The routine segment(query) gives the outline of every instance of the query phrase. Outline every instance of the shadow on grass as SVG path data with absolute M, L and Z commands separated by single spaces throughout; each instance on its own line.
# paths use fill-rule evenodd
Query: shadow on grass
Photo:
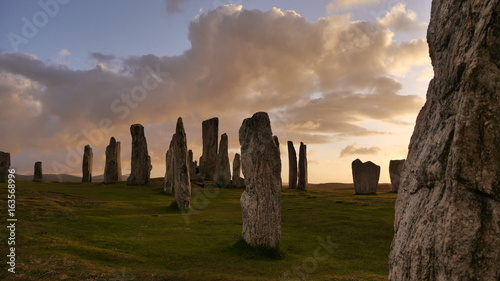
M 281 260 L 285 258 L 285 254 L 278 248 L 271 248 L 262 246 L 258 246 L 254 247 L 245 242 L 241 237 L 238 241 L 229 248 L 229 252 L 234 255 L 240 256 L 246 259 L 255 260 Z

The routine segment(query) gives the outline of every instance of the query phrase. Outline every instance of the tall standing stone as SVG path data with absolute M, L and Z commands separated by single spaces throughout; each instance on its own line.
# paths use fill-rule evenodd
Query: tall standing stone
M 135 124 L 131 126 L 130 130 L 132 138 L 131 166 L 131 173 L 127 180 L 127 185 L 144 185 L 149 182 L 150 174 L 151 169 L 152 169 L 150 156 L 149 156 L 148 152 L 146 139 L 144 133 L 144 127 L 140 124 Z
M 193 152 L 192 150 L 188 150 L 188 159 L 190 175 L 191 177 L 196 174 L 196 161 L 193 161 L 194 157 L 193 156 Z
M 400 184 L 401 175 L 404 165 L 405 161 L 404 159 L 402 160 L 390 160 L 389 169 L 390 178 L 391 182 L 391 191 L 394 192 L 398 192 Z
M 358 159 L 357 159 L 352 162 L 352 171 L 354 187 L 356 194 L 375 194 L 377 190 L 379 178 L 380 178 L 380 166 L 377 165 L 370 161 L 364 163 Z
M 109 144 L 106 148 L 105 153 L 105 160 L 104 179 L 104 183 L 107 184 L 122 181 L 121 162 L 121 156 L 120 158 L 121 150 L 121 146 L 120 142 L 117 142 L 114 137 L 111 136 Z
M 245 180 L 246 188 L 241 197 L 242 215 L 243 226 L 242 233 L 243 240 L 251 246 L 262 246 L 270 248 L 279 248 L 281 231 L 281 165 L 280 152 L 273 139 L 272 134 L 271 126 L 268 114 L 264 112 L 257 112 L 252 117 L 244 120 L 239 131 L 239 140 L 241 147 L 241 161 L 243 173 Z
M 169 147 L 169 148 L 166 153 L 166 170 L 164 184 L 164 191 L 167 193 L 172 194 L 173 192 L 173 178 L 174 174 L 173 169 L 173 155 L 172 157 L 173 151 L 174 139 L 175 133 L 172 137 Z
M 200 172 L 205 175 L 205 180 L 213 181 L 215 173 L 216 167 L 216 162 L 218 153 L 217 149 L 218 143 L 218 129 L 219 121 L 217 117 L 210 119 L 202 122 L 202 132 L 203 148 L 202 155 L 200 158 Z
M 296 151 L 295 149 L 292 141 L 288 141 L 287 143 L 288 147 L 289 171 L 289 189 L 293 189 L 297 188 L 297 173 L 298 169 L 297 164 L 297 158 Z
M 180 210 L 186 210 L 190 208 L 191 191 L 191 187 L 189 170 L 188 155 L 186 134 L 183 125 L 182 118 L 179 117 L 176 126 L 176 132 L 173 137 L 172 151 L 173 173 L 173 188 L 177 205 Z
M 34 167 L 34 176 L 33 180 L 34 182 L 38 182 L 43 180 L 42 163 L 43 162 L 37 161 L 39 162 L 35 162 Z
M 240 154 L 236 153 L 233 162 L 233 167 L 232 182 L 232 186 L 237 187 L 245 187 L 245 183 L 243 178 L 241 176 L 241 159 Z
M 468 280 L 483 281 L 500 279 L 500 85 L 500 0 L 434 0 L 432 4 L 431 17 L 427 35 L 431 58 L 434 69 L 434 76 L 429 85 L 426 104 L 419 113 L 411 140 L 396 204 L 395 233 L 391 247 L 389 279 L 393 281 Z
M 10 153 L 5 153 L 7 152 L 0 151 L 0 182 L 6 182 L 8 181 L 8 177 L 10 165 Z
M 228 153 L 228 139 L 227 134 L 223 134 L 221 137 L 216 164 L 216 169 L 214 178 L 216 186 L 223 187 L 227 187 L 231 185 L 231 178 L 230 165 Z
M 307 154 L 307 146 L 301 142 L 300 144 L 299 151 L 298 172 L 298 182 L 297 189 L 301 190 L 305 190 L 307 188 L 308 182 L 308 175 Z
M 84 147 L 84 151 L 82 165 L 82 182 L 92 182 L 92 174 L 93 154 L 92 149 L 89 144 Z

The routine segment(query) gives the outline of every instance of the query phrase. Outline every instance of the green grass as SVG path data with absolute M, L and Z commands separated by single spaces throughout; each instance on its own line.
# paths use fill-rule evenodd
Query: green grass
M 17 259 L 15 276 L 7 272 L 6 262 L 8 233 L 4 225 L 1 229 L 1 280 L 346 280 L 387 280 L 389 249 L 393 233 L 394 202 L 397 195 L 382 191 L 377 195 L 354 195 L 354 190 L 312 191 L 302 192 L 285 190 L 282 195 L 282 235 L 280 251 L 269 252 L 250 249 L 241 240 L 241 210 L 239 201 L 242 189 L 204 189 L 193 187 L 193 208 L 188 212 L 181 212 L 170 206 L 175 197 L 163 193 L 160 180 L 149 185 L 129 187 L 122 183 L 112 185 L 68 183 L 17 182 L 16 245 Z M 6 224 L 6 185 L 1 183 L 2 221 Z

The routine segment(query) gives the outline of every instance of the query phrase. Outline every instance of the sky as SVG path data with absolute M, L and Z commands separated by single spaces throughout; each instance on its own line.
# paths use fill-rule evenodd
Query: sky
M 153 166 L 152 177 L 162 177 L 165 172 L 165 156 L 178 116 L 183 118 L 189 148 L 197 159 L 202 155 L 201 122 L 214 117 L 219 117 L 219 134 L 228 133 L 231 164 L 235 153 L 239 153 L 238 131 L 244 119 L 259 111 L 269 113 L 273 132 L 280 140 L 283 183 L 288 181 L 287 141 L 293 141 L 297 152 L 300 142 L 307 144 L 309 183 L 352 182 L 351 162 L 357 158 L 381 165 L 380 182 L 390 182 L 388 168 L 390 159 L 404 159 L 417 115 L 424 103 L 428 84 L 433 75 L 426 39 L 426 31 L 430 13 L 430 1 L 362 0 L 157 0 L 147 1 L 115 0 L 103 1 L 51 0 L 29 1 L 0 0 L 0 150 L 11 153 L 11 166 L 21 174 L 32 174 L 34 161 L 43 161 L 43 173 L 62 173 L 80 175 L 84 146 L 90 143 L 94 154 L 93 175 L 101 175 L 104 169 L 104 150 L 112 136 L 122 143 L 122 174 L 129 174 L 131 145 L 130 124 L 143 124 Z

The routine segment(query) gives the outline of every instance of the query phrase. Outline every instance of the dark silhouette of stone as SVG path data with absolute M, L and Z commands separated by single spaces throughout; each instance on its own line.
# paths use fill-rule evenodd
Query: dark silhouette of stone
M 0 151 L 0 182 L 7 182 L 8 180 L 9 171 L 8 171 L 10 167 L 10 153 L 5 153 L 7 152 Z
M 241 147 L 241 161 L 243 173 L 245 180 L 246 188 L 241 197 L 242 215 L 243 226 L 242 233 L 243 240 L 251 246 L 261 246 L 269 248 L 279 248 L 281 231 L 281 166 L 280 151 L 273 139 L 272 134 L 271 126 L 268 114 L 264 112 L 257 112 L 252 117 L 244 120 L 239 131 L 239 140 Z
M 241 159 L 240 154 L 236 153 L 233 162 L 233 167 L 232 182 L 232 186 L 240 188 L 244 188 L 245 187 L 245 183 L 244 180 L 241 176 Z
M 273 137 L 273 140 L 278 148 L 280 147 L 279 139 L 275 134 Z
M 380 173 L 380 166 L 377 165 L 370 161 L 364 163 L 358 159 L 357 159 L 352 162 L 352 171 L 354 187 L 356 194 L 375 194 L 377 190 Z
M 297 188 L 297 181 L 298 177 L 297 172 L 298 172 L 296 151 L 291 140 L 287 142 L 288 148 L 289 169 L 289 189 L 293 189 Z
M 500 280 L 500 51 L 500 0 L 434 0 L 432 4 L 431 17 L 427 35 L 431 59 L 434 69 L 434 76 L 429 85 L 426 103 L 419 113 L 410 143 L 396 203 L 395 232 L 391 248 L 389 279 L 393 281 L 469 280 L 480 281 Z
M 121 146 L 120 142 L 117 142 L 114 137 L 111 137 L 109 144 L 106 148 L 105 154 L 106 160 L 105 159 L 104 180 L 104 184 L 108 184 L 117 182 L 122 181 L 121 162 L 121 158 L 120 156 L 121 150 Z
M 82 178 L 82 182 L 92 182 L 92 171 L 93 157 L 93 153 L 92 149 L 89 144 L 84 147 L 84 151 L 82 165 L 82 174 L 83 174 Z
M 166 153 L 166 169 L 164 185 L 164 191 L 167 193 L 172 194 L 173 192 L 173 178 L 174 174 L 173 169 L 173 159 L 172 155 L 173 151 L 174 139 L 175 133 L 172 137 L 169 147 L 169 148 Z
M 211 119 L 203 121 L 202 124 L 202 132 L 203 148 L 202 155 L 200 158 L 200 172 L 205 175 L 205 180 L 212 181 L 214 180 L 215 171 L 218 152 L 217 148 L 218 144 L 218 129 L 219 121 L 217 117 Z
M 43 180 L 42 163 L 43 162 L 37 161 L 39 162 L 35 162 L 34 167 L 34 175 L 33 182 L 39 182 Z
M 307 188 L 308 182 L 308 175 L 307 154 L 307 146 L 301 142 L 300 144 L 299 151 L 298 172 L 298 180 L 297 189 L 301 190 L 305 190 Z
M 192 176 L 196 174 L 196 161 L 193 161 L 193 152 L 192 150 L 188 150 L 188 159 L 190 174 L 190 176 Z
M 135 124 L 131 126 L 130 130 L 132 138 L 131 166 L 131 172 L 127 180 L 127 185 L 143 185 L 148 184 L 150 176 L 150 172 L 152 168 L 150 156 L 149 156 L 148 152 L 146 139 L 144 133 L 144 127 L 140 124 Z
M 228 139 L 227 134 L 223 134 L 221 137 L 216 164 L 216 169 L 214 178 L 216 186 L 223 187 L 227 187 L 231 185 L 231 178 L 230 165 L 228 153 Z
M 191 188 L 188 158 L 187 141 L 182 119 L 179 117 L 177 121 L 176 132 L 173 137 L 172 152 L 173 174 L 173 189 L 178 208 L 181 210 L 186 210 L 190 208 Z
M 404 159 L 402 160 L 390 160 L 389 169 L 391 184 L 391 191 L 394 192 L 398 192 L 398 191 L 400 184 L 401 175 L 405 161 Z

